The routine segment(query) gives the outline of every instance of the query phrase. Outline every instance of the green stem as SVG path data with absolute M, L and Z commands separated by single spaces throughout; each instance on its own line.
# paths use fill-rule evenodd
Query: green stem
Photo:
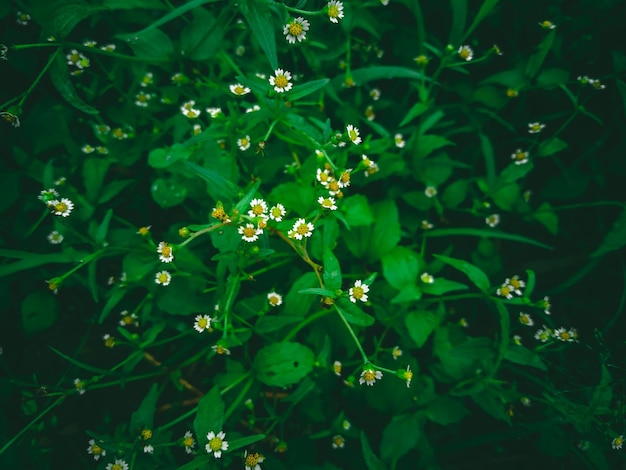
M 321 310 L 309 316 L 300 322 L 284 337 L 282 341 L 286 342 L 293 338 L 297 333 L 309 324 L 318 319 L 331 313 L 333 310 Z
M 254 381 L 253 377 L 250 377 L 234 401 L 225 413 L 224 418 L 226 421 L 230 415 L 234 412 L 250 389 Z M 247 377 L 250 374 L 246 374 Z
M 224 306 L 224 325 L 222 339 L 227 337 L 229 315 L 233 305 L 234 301 L 239 289 L 241 283 L 241 279 L 237 276 L 229 276 L 228 291 L 225 305 Z
M 336 311 L 348 330 L 349 333 L 353 339 L 363 359 L 364 363 L 370 363 L 369 359 L 356 335 L 350 324 L 346 319 L 340 308 L 335 304 L 334 306 Z
M 0 456 L 14 443 L 35 424 L 45 416 L 49 412 L 54 408 L 60 404 L 65 400 L 66 395 L 62 395 L 56 400 L 48 407 L 44 410 L 11 439 L 0 449 Z
M 278 120 L 274 120 L 271 124 L 267 132 L 263 138 L 262 141 L 267 141 L 277 123 L 280 121 Z
M 24 94 L 21 100 L 19 101 L 17 106 L 21 108 L 25 101 L 31 93 L 41 80 L 56 58 L 61 51 L 59 47 L 49 58 L 47 63 L 39 74 L 29 88 Z

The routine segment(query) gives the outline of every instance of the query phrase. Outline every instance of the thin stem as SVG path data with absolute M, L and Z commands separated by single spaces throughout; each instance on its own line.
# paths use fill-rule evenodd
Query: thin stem
M 230 415 L 234 412 L 250 389 L 254 381 L 252 377 L 250 377 L 234 401 L 225 413 L 224 418 L 226 421 Z
M 318 319 L 331 313 L 333 310 L 321 310 L 309 316 L 300 322 L 284 337 L 282 341 L 286 342 L 293 338 L 297 333 L 309 324 Z
M 370 363 L 369 359 L 356 335 L 350 324 L 346 319 L 340 308 L 335 304 L 334 306 L 336 311 L 348 330 L 349 333 L 353 339 L 363 359 L 364 363 Z
M 17 106 L 21 108 L 21 107 L 26 100 L 30 94 L 38 84 L 52 64 L 61 50 L 59 47 L 49 58 L 47 63 L 39 74 L 29 88 L 24 94 L 21 100 L 19 101 Z

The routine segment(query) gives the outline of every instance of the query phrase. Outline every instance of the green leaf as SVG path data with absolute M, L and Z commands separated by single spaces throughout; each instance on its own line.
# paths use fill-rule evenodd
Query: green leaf
M 610 231 L 606 235 L 598 248 L 594 252 L 590 254 L 590 257 L 598 257 L 619 249 L 626 245 L 626 209 L 625 207 L 615 221 Z
M 153 426 L 157 400 L 160 392 L 157 384 L 153 383 L 149 391 L 137 410 L 132 414 L 129 427 L 132 432 L 139 432 L 144 429 L 148 429 L 152 430 Z
M 197 440 L 201 442 L 206 439 L 208 433 L 212 431 L 216 434 L 223 430 L 225 415 L 225 405 L 220 393 L 218 386 L 213 386 L 206 395 L 202 397 L 199 403 L 193 425 Z
M 240 5 L 240 10 L 246 21 L 249 25 L 255 38 L 261 47 L 265 54 L 272 70 L 278 69 L 278 62 L 274 23 L 271 15 L 270 2 L 260 2 L 252 0 L 243 0 Z
M 382 432 L 382 437 L 380 447 L 381 458 L 388 463 L 394 468 L 397 461 L 408 452 L 416 447 L 423 434 L 423 427 L 420 419 L 418 413 L 414 413 L 397 416 L 393 416 L 391 420 Z
M 359 226 L 366 226 L 371 225 L 374 221 L 374 217 L 366 197 L 362 195 L 359 194 L 343 199 L 341 211 L 345 216 L 345 218 L 350 227 Z
M 472 23 L 465 33 L 463 38 L 466 38 L 470 36 L 478 25 L 487 17 L 499 2 L 499 0 L 484 0 L 479 11 L 475 17 Z
M 17 252 L 13 250 L 0 250 L 0 256 L 7 257 L 16 257 L 15 253 L 24 253 L 23 259 L 16 262 L 0 265 L 0 277 L 6 276 L 20 271 L 29 269 L 46 264 L 55 264 L 74 263 L 78 262 L 85 257 L 88 253 L 69 250 L 61 253 L 39 254 L 35 253 Z
M 405 325 L 410 336 L 418 347 L 418 348 L 422 348 L 431 334 L 443 320 L 443 316 L 426 310 L 417 310 L 419 311 L 410 312 L 405 319 Z
M 536 353 L 524 347 L 513 344 L 509 344 L 504 355 L 504 359 L 517 364 L 527 366 L 534 367 L 544 371 L 548 371 L 540 356 Z
M 258 380 L 263 383 L 270 386 L 286 387 L 294 384 L 298 382 L 312 371 L 314 360 L 314 353 L 306 346 L 299 343 L 291 342 L 281 342 L 272 344 L 261 349 L 254 358 L 253 366 Z
M 33 291 L 22 301 L 21 308 L 21 321 L 22 327 L 26 335 L 30 335 L 42 332 L 53 326 L 56 321 L 58 314 L 58 306 L 55 298 L 51 291 Z
M 371 66 L 369 67 L 352 70 L 351 74 L 355 82 L 360 85 L 370 81 L 385 79 L 392 79 L 405 78 L 419 80 L 431 81 L 430 77 L 426 77 L 424 74 L 413 69 L 395 66 Z M 333 79 L 333 85 L 343 86 L 343 77 L 340 76 Z
M 292 182 L 291 182 L 278 185 L 273 188 L 268 197 L 271 200 L 281 201 L 284 205 L 286 207 L 290 208 L 300 216 L 305 217 L 309 212 L 312 206 L 312 201 L 316 199 L 314 196 L 314 189 L 310 186 L 305 186 Z
M 126 274 L 128 282 L 131 283 L 139 281 L 149 274 L 155 272 L 160 262 L 156 250 L 152 253 L 147 251 L 134 251 L 127 254 L 123 260 L 123 270 Z
M 438 259 L 460 271 L 466 274 L 472 283 L 482 291 L 485 292 L 490 288 L 490 283 L 486 274 L 479 268 L 463 260 L 451 258 L 446 256 L 434 254 L 433 256 Z
M 407 248 L 398 246 L 384 255 L 381 259 L 383 271 L 383 276 L 391 286 L 399 290 L 410 284 L 415 284 L 420 270 L 420 258 L 411 250 Z
M 161 148 L 153 149 L 148 156 L 148 164 L 153 168 L 161 169 L 169 167 L 180 160 L 186 160 L 191 153 L 192 149 L 179 144 L 174 144 L 173 146 L 167 149 Z
M 99 12 L 106 11 L 107 7 L 96 5 L 92 5 L 82 1 L 74 0 L 55 0 L 57 1 L 37 2 L 28 2 L 28 13 L 32 15 L 38 23 L 42 24 L 47 31 L 47 34 L 51 34 L 58 39 L 66 37 L 73 30 L 76 25 L 84 19 Z
M 417 161 L 426 157 L 435 151 L 446 146 L 455 145 L 455 144 L 442 136 L 434 135 L 420 135 L 414 141 L 413 147 L 414 151 L 413 161 L 417 164 Z
M 124 297 L 130 290 L 127 288 L 118 286 L 113 288 L 110 292 L 109 297 L 98 319 L 98 323 L 102 324 L 105 319 L 107 318 L 110 313 Z
M 454 208 L 458 206 L 466 199 L 470 186 L 467 180 L 460 179 L 455 181 L 446 187 L 441 197 L 441 201 L 444 206 L 448 208 Z
M 411 108 L 407 113 L 399 125 L 399 127 L 402 127 L 411 122 L 411 121 L 427 111 L 430 107 L 426 104 L 419 102 L 414 104 Z
M 326 86 L 331 80 L 327 78 L 324 78 L 305 83 L 301 85 L 296 85 L 289 93 L 289 101 L 295 101 L 306 96 L 310 95 Z
M 448 41 L 448 43 L 456 46 L 459 45 L 462 40 L 466 22 L 468 10 L 467 0 L 451 0 L 452 18 L 452 25 Z
M 552 207 L 548 202 L 544 202 L 532 215 L 533 219 L 537 221 L 543 225 L 552 235 L 556 235 L 558 232 L 558 216 Z
M 173 207 L 182 203 L 187 198 L 187 186 L 183 183 L 175 180 L 171 178 L 167 179 L 162 178 L 158 178 L 150 187 L 153 200 L 160 206 L 163 208 Z
M 538 148 L 537 155 L 541 157 L 549 156 L 557 153 L 567 148 L 568 148 L 568 144 L 560 139 L 555 137 L 552 137 L 540 143 Z
M 181 53 L 186 57 L 195 61 L 202 61 L 210 59 L 219 49 L 223 41 L 225 27 L 228 26 L 226 18 L 231 14 L 230 4 L 229 2 L 221 12 L 219 18 L 216 19 L 211 12 L 203 8 L 198 8 L 193 10 L 193 21 L 186 26 L 181 33 Z
M 103 6 L 110 10 L 127 9 L 127 10 L 136 9 L 146 9 L 153 10 L 166 9 L 167 7 L 163 5 L 163 3 L 158 0 L 103 0 Z
M 112 371 L 109 369 L 103 369 L 92 366 L 81 362 L 67 355 L 56 349 L 51 346 L 48 346 L 52 351 L 58 355 L 72 364 L 82 369 L 92 373 L 92 374 L 99 375 L 107 376 L 112 375 Z
M 496 419 L 511 424 L 510 416 L 507 413 L 503 403 L 499 396 L 495 394 L 490 388 L 485 388 L 480 391 L 473 394 L 471 396 L 475 403 L 483 409 L 487 413 Z
M 318 288 L 318 281 L 314 272 L 307 272 L 293 282 L 289 291 L 284 300 L 284 314 L 287 315 L 302 317 L 306 316 L 316 299 L 313 295 L 306 295 L 300 294 L 300 291 L 311 288 Z
M 259 334 L 267 333 L 279 330 L 286 326 L 301 322 L 303 317 L 297 316 L 288 316 L 283 314 L 280 316 L 264 316 L 258 319 L 254 326 L 254 331 Z
M 464 284 L 442 278 L 435 278 L 434 282 L 429 284 L 422 284 L 421 288 L 424 293 L 434 295 L 442 295 L 449 292 L 453 291 L 462 290 L 466 290 L 469 288 Z
M 83 176 L 86 193 L 86 197 L 89 202 L 94 203 L 96 202 L 106 176 L 110 165 L 108 161 L 98 158 L 88 158 L 84 161 L 83 168 Z
M 107 184 L 102 188 L 98 198 L 97 204 L 103 204 L 108 202 L 119 194 L 128 186 L 134 183 L 134 180 L 130 179 L 126 180 L 114 180 Z
M 450 229 L 436 229 L 430 230 L 424 233 L 424 237 L 437 237 L 460 236 L 472 236 L 490 238 L 495 238 L 519 242 L 540 247 L 551 250 L 553 249 L 553 247 L 520 235 L 506 233 L 498 231 L 483 229 L 461 228 L 454 228 Z
M 95 238 L 96 243 L 103 244 L 106 240 L 106 235 L 107 237 L 110 222 L 113 215 L 113 210 L 109 209 L 105 215 L 102 222 L 98 227 Z
M 256 435 L 243 437 L 243 438 L 236 439 L 232 441 L 228 441 L 229 443 L 228 451 L 231 452 L 238 449 L 249 446 L 266 438 L 265 434 L 258 434 Z
M 611 410 L 611 405 L 613 398 L 613 383 L 611 375 L 605 365 L 601 365 L 601 376 L 598 384 L 593 392 L 589 405 L 595 414 L 608 414 Z
M 396 304 L 400 303 L 416 301 L 421 299 L 423 293 L 419 286 L 415 283 L 405 285 L 391 301 L 392 304 Z
M 299 294 L 312 295 L 317 295 L 328 296 L 332 297 L 336 294 L 334 290 L 325 289 L 321 288 L 307 288 L 299 291 L 298 292 Z
M 211 455 L 201 455 L 181 466 L 177 467 L 177 470 L 202 470 L 210 467 L 211 463 L 216 459 Z M 201 438 L 203 439 L 206 438 L 206 435 Z
M 157 62 L 163 62 L 171 60 L 174 54 L 174 44 L 168 35 L 157 28 L 143 30 L 137 33 L 125 34 L 120 34 L 116 35 L 117 38 L 127 43 L 137 57 L 148 61 Z
M 493 150 L 493 146 L 490 139 L 484 134 L 481 131 L 478 135 L 481 147 L 481 150 L 484 158 L 487 183 L 489 188 L 493 188 L 495 181 L 495 177 L 496 173 L 495 166 L 495 159 Z
M 470 415 L 470 412 L 460 400 L 456 398 L 445 396 L 439 396 L 436 399 L 429 403 L 425 413 L 429 420 L 438 424 L 445 426 L 459 422 L 466 416 Z
M 345 298 L 338 298 L 334 305 L 339 314 L 349 323 L 365 327 L 373 325 L 375 321 L 374 317 L 364 312 L 352 302 Z
M 368 441 L 367 436 L 364 431 L 360 431 L 360 439 L 363 453 L 363 457 L 368 470 L 387 470 L 387 466 L 379 459 L 373 451 Z
M 526 77 L 530 78 L 534 78 L 539 71 L 553 44 L 556 34 L 556 30 L 550 30 L 537 47 L 537 52 L 528 59 L 525 71 Z
M 200 166 L 194 163 L 187 161 L 182 162 L 186 168 L 196 175 L 203 179 L 207 184 L 207 191 L 215 201 L 223 199 L 228 200 L 235 198 L 238 190 L 235 184 L 214 170 Z
M 535 168 L 532 162 L 529 162 L 521 165 L 517 165 L 513 163 L 506 167 L 500 174 L 498 178 L 498 185 L 506 186 L 507 184 L 512 183 L 526 176 L 530 172 Z
M 98 110 L 87 104 L 79 97 L 73 83 L 70 79 L 69 70 L 65 58 L 62 54 L 58 54 L 51 64 L 50 71 L 50 77 L 53 84 L 57 90 L 66 101 L 75 108 L 87 114 L 99 114 Z
M 538 75 L 536 80 L 538 86 L 547 89 L 552 89 L 557 87 L 568 82 L 570 73 L 567 70 L 552 68 L 543 71 Z
M 340 264 L 333 252 L 325 246 L 323 256 L 323 281 L 326 288 L 333 291 L 341 288 L 342 282 L 342 276 Z

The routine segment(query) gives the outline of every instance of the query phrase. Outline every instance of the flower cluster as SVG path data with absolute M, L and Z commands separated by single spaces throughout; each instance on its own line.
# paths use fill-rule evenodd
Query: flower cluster
M 514 295 L 521 296 L 523 295 L 521 288 L 525 287 L 525 282 L 519 279 L 519 276 L 516 275 L 511 278 L 506 278 L 502 285 L 497 289 L 496 294 L 503 297 L 507 299 L 512 299 Z

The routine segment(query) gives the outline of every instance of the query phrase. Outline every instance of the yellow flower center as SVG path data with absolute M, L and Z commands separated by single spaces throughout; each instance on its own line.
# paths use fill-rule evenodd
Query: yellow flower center
M 194 441 L 193 437 L 189 436 L 184 438 L 183 443 L 186 447 L 192 447 Z
M 141 431 L 141 436 L 143 440 L 147 440 L 151 438 L 153 434 L 151 430 L 149 429 L 145 429 Z
M 243 94 L 244 92 L 244 87 L 240 85 L 237 85 L 234 89 L 235 93 L 239 95 Z
M 206 318 L 202 317 L 204 318 L 200 318 L 197 323 L 199 327 L 203 329 L 207 327 L 208 322 L 207 322 Z
M 108 337 L 105 341 L 105 346 L 111 348 L 115 346 L 115 339 L 112 337 Z
M 521 323 L 526 324 L 528 324 L 530 319 L 529 318 L 528 316 L 521 316 L 520 319 Z
M 127 315 L 122 318 L 123 324 L 124 322 L 127 326 L 128 325 L 132 324 L 134 320 L 133 319 L 131 316 Z
M 345 183 L 349 183 L 350 181 L 351 172 L 346 171 L 342 173 L 340 177 L 341 182 Z
M 350 140 L 354 141 L 358 138 L 358 134 L 356 130 L 352 129 L 353 130 L 350 130 L 348 134 L 350 139 Z
M 572 339 L 571 338 L 571 334 L 570 336 L 569 332 L 561 332 L 559 335 L 561 339 L 566 340 Z
M 114 470 L 123 470 L 123 469 L 122 465 L 116 463 L 112 465 L 111 469 Z
M 60 212 L 64 213 L 63 212 L 67 211 L 68 207 L 65 203 L 61 202 L 58 202 L 54 207 L 56 211 Z
M 52 291 L 54 291 L 58 289 L 59 285 L 58 283 L 54 281 L 50 281 L 48 285 L 48 288 Z
M 280 88 L 285 88 L 288 84 L 289 82 L 287 78 L 283 75 L 279 75 L 275 77 L 275 86 L 276 86 Z
M 296 22 L 292 22 L 289 27 L 289 34 L 296 37 L 300 35 L 302 33 L 303 29 L 301 24 Z
M 511 97 L 516 97 L 520 94 L 519 93 L 517 90 L 508 88 L 506 92 L 507 97 L 513 98 Z
M 102 448 L 96 444 L 93 444 L 91 448 L 92 453 L 95 455 L 100 455 L 102 452 Z
M 519 289 L 521 286 L 521 284 L 519 280 L 517 279 L 511 279 L 510 284 L 512 286 L 516 289 Z
M 320 182 L 326 182 L 329 180 L 330 176 L 330 175 L 324 172 L 321 172 L 319 176 Z
M 221 355 L 226 353 L 226 348 L 220 345 L 218 345 L 215 350 L 217 354 L 219 354 Z
M 222 207 L 218 207 L 212 210 L 212 217 L 218 219 L 222 220 L 226 215 L 225 212 Z
M 501 294 L 502 296 L 506 296 L 510 294 L 510 289 L 507 287 L 501 287 Z
M 160 273 L 158 276 L 159 281 L 162 283 L 167 282 L 169 278 L 169 276 L 168 275 L 164 273 Z
M 256 229 L 255 231 L 254 227 L 245 227 L 243 231 L 243 235 L 247 237 L 253 237 L 256 233 Z
M 328 187 L 330 191 L 338 191 L 339 189 L 339 187 L 338 182 L 333 180 L 333 181 L 330 182 Z
M 302 223 L 296 228 L 297 233 L 304 236 L 305 235 L 309 232 L 309 228 L 307 224 L 306 223 Z
M 403 374 L 403 376 L 405 380 L 410 382 L 412 380 L 413 374 L 411 371 L 404 371 Z
M 333 5 L 329 7 L 328 13 L 329 17 L 336 18 L 337 18 L 339 14 L 339 10 L 337 6 L 338 5 Z
M 470 54 L 469 50 L 465 49 L 462 49 L 459 53 L 460 57 L 463 59 L 467 59 L 470 55 Z
M 269 303 L 273 305 L 277 305 L 279 301 L 279 298 L 276 296 L 271 296 L 269 299 Z
M 333 440 L 334 444 L 340 447 L 344 444 L 344 440 L 342 436 L 335 436 Z
M 217 451 L 221 449 L 223 440 L 216 436 L 217 437 L 215 437 L 209 441 L 209 446 L 212 451 Z
M 242 147 L 246 147 L 249 143 L 249 140 L 246 138 L 242 138 L 241 141 L 241 145 Z
M 282 216 L 282 212 L 279 207 L 274 207 L 273 209 L 272 207 L 271 213 L 274 218 L 278 218 Z
M 255 454 L 248 454 L 245 459 L 245 466 L 248 467 L 252 467 L 256 466 L 259 462 L 261 457 L 261 455 L 257 453 L 253 453 Z
M 161 250 L 161 254 L 165 257 L 169 257 L 171 255 L 172 249 L 167 243 L 164 243 Z
M 333 369 L 336 374 L 340 374 L 342 370 L 342 365 L 340 364 L 334 364 L 333 367 Z
M 364 295 L 364 291 L 362 287 L 353 287 L 352 289 L 352 293 L 353 297 L 360 300 L 363 296 Z
M 373 370 L 369 369 L 365 371 L 364 378 L 367 381 L 371 381 L 375 380 L 375 373 Z
M 144 236 L 148 234 L 149 232 L 149 227 L 141 227 L 138 231 L 140 235 Z
M 262 205 L 258 204 L 252 207 L 252 211 L 255 215 L 259 215 L 263 214 L 264 210 Z

